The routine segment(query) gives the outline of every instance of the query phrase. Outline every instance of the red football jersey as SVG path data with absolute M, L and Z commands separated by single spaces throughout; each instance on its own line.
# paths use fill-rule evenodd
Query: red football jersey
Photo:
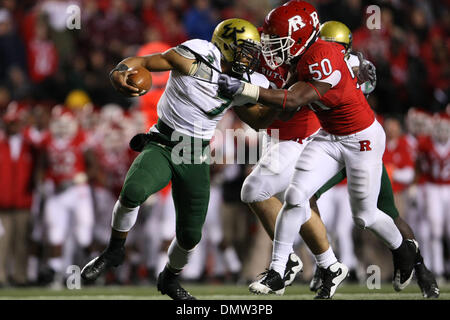
M 307 82 L 313 80 L 333 83 L 332 87 L 322 96 L 320 100 L 310 104 L 310 108 L 315 111 L 318 118 L 323 129 L 332 134 L 339 135 L 347 135 L 355 133 L 365 129 L 371 125 L 375 120 L 375 116 L 357 82 L 357 78 L 348 64 L 342 51 L 342 45 L 318 39 L 305 53 L 300 59 L 297 65 L 298 80 Z
M 425 170 L 425 176 L 427 179 L 427 181 L 438 184 L 450 184 L 450 140 L 445 145 L 436 143 L 431 137 L 426 137 L 419 140 L 418 153 L 419 158 L 424 162 L 422 169 Z
M 70 140 L 59 140 L 55 139 L 49 134 L 44 140 L 42 145 L 47 155 L 48 161 L 48 165 L 46 177 L 52 180 L 57 185 L 64 182 L 73 181 L 77 174 L 85 172 L 85 163 L 83 154 L 85 150 L 85 135 L 80 130 L 75 137 Z
M 396 144 L 387 143 L 385 151 L 383 157 L 383 162 L 387 168 L 391 166 L 395 168 L 395 169 L 414 168 L 414 163 L 410 147 L 407 140 L 405 136 L 401 136 L 398 140 Z M 399 192 L 404 190 L 408 186 L 404 184 L 394 180 L 390 182 L 392 182 L 392 188 L 394 192 Z
M 104 184 L 110 189 L 118 196 L 122 187 L 122 185 L 133 159 L 133 155 L 128 147 L 121 150 L 117 150 L 109 151 L 104 148 L 101 144 L 95 145 L 94 152 L 97 160 L 99 164 L 100 169 L 104 175 Z
M 293 140 L 297 139 L 301 141 L 316 132 L 320 128 L 320 124 L 316 116 L 312 110 L 308 108 L 301 108 L 292 118 L 287 121 L 276 120 L 269 126 L 267 131 L 270 136 L 271 134 L 271 130 L 278 129 L 279 131 L 279 140 Z M 283 88 L 286 83 L 287 75 L 288 77 L 289 68 L 287 65 L 283 65 L 274 70 L 267 66 L 263 57 L 262 56 L 258 72 L 264 75 L 277 88 Z

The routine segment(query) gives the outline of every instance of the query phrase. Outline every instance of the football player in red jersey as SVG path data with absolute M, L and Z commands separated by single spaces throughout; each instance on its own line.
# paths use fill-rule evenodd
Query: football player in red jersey
M 438 278 L 442 278 L 445 271 L 443 242 L 444 236 L 447 232 L 447 242 L 450 228 L 450 118 L 445 112 L 434 116 L 433 121 L 433 128 L 430 136 L 423 138 L 419 141 L 418 152 L 419 158 L 422 158 L 425 164 L 422 168 L 426 179 L 424 187 L 425 197 L 426 218 L 430 224 L 431 248 L 431 268 Z
M 382 157 L 385 147 L 385 134 L 359 87 L 355 74 L 344 58 L 340 45 L 318 39 L 319 27 L 319 19 L 316 11 L 309 12 L 304 2 L 296 2 L 292 1 L 271 11 L 266 18 L 263 29 L 262 41 L 263 47 L 262 51 L 270 68 L 276 68 L 286 62 L 294 67 L 293 72 L 297 81 L 287 90 L 264 89 L 223 75 L 219 78 L 219 91 L 224 95 L 246 97 L 249 103 L 256 102 L 280 110 L 295 111 L 307 105 L 317 114 L 322 128 L 301 154 L 296 164 L 296 169 L 285 195 L 285 202 L 276 222 L 274 246 L 271 267 L 262 279 L 254 283 L 253 292 L 280 292 L 284 290 L 284 284 L 281 279 L 295 238 L 302 224 L 309 220 L 310 216 L 309 200 L 320 187 L 345 166 L 347 170 L 348 184 L 353 217 L 356 224 L 363 228 L 368 228 L 384 240 L 393 253 L 394 263 L 394 289 L 401 290 L 409 284 L 413 276 L 416 247 L 414 243 L 404 240 L 392 219 L 377 208 L 377 199 L 380 188 L 382 165 Z M 327 269 L 328 276 L 324 283 L 328 290 L 321 290 L 317 298 L 326 298 L 333 295 L 337 283 L 341 282 L 348 272 L 343 266 L 334 264 Z
M 295 163 L 298 157 L 312 138 L 314 134 L 318 132 L 320 124 L 313 111 L 307 108 L 303 108 L 298 113 L 286 112 L 276 112 L 277 119 L 263 127 L 268 129 L 264 136 L 264 144 L 262 156 L 258 163 L 244 182 L 241 191 L 241 200 L 249 205 L 251 209 L 258 217 L 270 237 L 273 241 L 276 218 L 284 200 L 284 193 L 289 185 L 289 181 L 294 172 Z M 314 256 L 318 266 L 325 269 L 338 262 L 328 241 L 326 230 L 318 214 L 313 214 L 310 220 L 302 226 L 300 233 Z M 270 81 L 273 88 L 281 88 L 286 84 L 290 66 L 287 64 L 283 64 L 274 69 L 268 66 L 265 60 L 261 55 L 258 71 L 264 75 Z M 296 274 L 302 270 L 303 264 L 297 255 L 293 251 L 289 256 L 283 280 L 286 286 L 290 285 L 294 281 Z M 306 7 L 313 11 L 313 6 Z M 262 28 L 258 28 L 261 33 Z
M 90 189 L 87 183 L 87 165 L 85 161 L 85 136 L 79 129 L 73 112 L 59 105 L 53 108 L 49 128 L 49 135 L 42 141 L 42 146 L 45 156 L 45 180 L 53 185 L 53 192 L 47 196 L 44 208 L 44 224 L 47 230 L 47 236 L 51 252 L 48 262 L 49 266 L 55 273 L 54 283 L 55 287 L 61 287 L 64 268 L 62 255 L 63 245 L 71 229 L 79 246 L 85 250 L 91 243 L 94 220 L 93 206 Z M 73 230 L 70 224 L 72 211 L 74 219 Z
M 406 191 L 408 187 L 414 180 L 414 164 L 411 150 L 409 146 L 405 135 L 403 135 L 400 120 L 393 117 L 389 117 L 384 120 L 383 124 L 386 134 L 386 149 L 383 157 L 383 161 L 387 169 L 391 181 L 397 208 L 398 208 L 401 217 L 405 217 L 405 203 Z

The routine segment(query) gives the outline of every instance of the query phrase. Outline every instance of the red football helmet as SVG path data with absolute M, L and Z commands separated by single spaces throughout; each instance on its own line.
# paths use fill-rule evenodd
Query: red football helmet
M 437 114 L 433 117 L 433 121 L 432 136 L 438 141 L 442 143 L 446 143 L 450 137 L 450 117 L 447 113 L 443 112 Z
M 320 24 L 317 11 L 312 5 L 304 1 L 292 0 L 281 6 L 274 9 L 266 16 L 261 37 L 262 49 L 262 53 L 267 64 L 273 69 L 275 69 L 284 63 L 288 63 L 295 57 L 304 53 L 308 46 L 316 40 L 319 33 Z
M 52 108 L 51 113 L 51 117 L 49 125 L 50 132 L 53 137 L 60 139 L 69 139 L 73 138 L 76 134 L 78 130 L 78 122 L 76 118 L 74 113 L 69 109 L 62 105 L 57 105 Z
M 422 135 L 427 135 L 430 133 L 432 126 L 432 117 L 430 113 L 423 109 L 418 107 L 413 107 L 408 110 L 406 117 L 406 126 L 409 133 L 415 136 Z

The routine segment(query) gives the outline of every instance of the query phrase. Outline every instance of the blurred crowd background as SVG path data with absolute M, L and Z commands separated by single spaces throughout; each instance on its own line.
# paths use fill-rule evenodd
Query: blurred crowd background
M 129 99 L 114 91 L 108 79 L 108 72 L 125 57 L 161 52 L 186 40 L 196 38 L 209 40 L 217 23 L 227 18 L 240 17 L 261 26 L 267 13 L 285 1 L 277 0 L 77 0 L 0 0 L 0 287 L 38 285 L 62 288 L 68 264 L 82 265 L 107 245 L 112 210 L 128 168 L 136 154 L 128 148 L 128 141 L 136 133 L 145 131 L 157 121 L 156 105 L 168 78 L 168 73 L 153 73 L 153 89 L 141 98 Z M 321 22 L 338 19 L 353 31 L 353 46 L 377 66 L 378 88 L 367 98 L 385 126 L 388 141 L 384 159 L 394 187 L 396 204 L 402 216 L 410 223 L 420 242 L 425 261 L 442 283 L 450 276 L 450 130 L 448 97 L 450 93 L 450 18 L 448 0 L 389 0 L 385 1 L 341 0 L 309 1 L 317 7 Z M 267 267 L 271 252 L 271 243 L 257 219 L 240 200 L 240 188 L 252 165 L 212 165 L 211 201 L 201 245 L 183 274 L 185 281 L 248 283 Z M 151 284 L 166 262 L 166 251 L 174 234 L 174 212 L 169 186 L 142 205 L 137 225 L 129 234 L 127 264 L 103 278 L 100 284 Z M 391 253 L 369 233 L 353 228 L 344 184 L 327 192 L 318 203 L 337 255 L 352 271 L 351 280 L 365 282 L 367 265 L 376 264 L 381 267 L 383 280 L 389 281 L 392 270 Z M 366 26 L 366 6 L 376 4 L 381 8 L 381 29 L 369 30 Z M 305 264 L 305 270 L 298 281 L 309 281 L 314 270 L 312 259 L 304 245 L 299 241 L 297 249 Z M 79 5 L 81 17 L 80 29 L 67 29 L 68 5 Z M 230 110 L 218 128 L 247 128 Z M 259 135 L 255 132 L 249 144 L 256 143 Z

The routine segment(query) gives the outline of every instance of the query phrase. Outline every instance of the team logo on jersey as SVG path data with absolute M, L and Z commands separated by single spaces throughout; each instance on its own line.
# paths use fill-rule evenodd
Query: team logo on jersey
M 370 140 L 361 140 L 363 141 L 359 141 L 360 145 L 360 151 L 369 151 L 373 149 L 370 146 L 370 142 L 371 144 Z
M 229 27 L 233 24 L 232 23 L 228 23 L 230 24 L 227 24 L 223 27 L 224 31 L 221 37 L 225 39 L 233 39 L 233 43 L 237 43 L 237 33 L 244 33 L 245 31 L 245 27 L 240 28 L 242 29 L 238 29 L 235 27 Z
M 206 56 L 206 60 L 207 59 L 209 63 L 213 63 L 215 59 L 214 60 L 214 56 L 210 53 Z

